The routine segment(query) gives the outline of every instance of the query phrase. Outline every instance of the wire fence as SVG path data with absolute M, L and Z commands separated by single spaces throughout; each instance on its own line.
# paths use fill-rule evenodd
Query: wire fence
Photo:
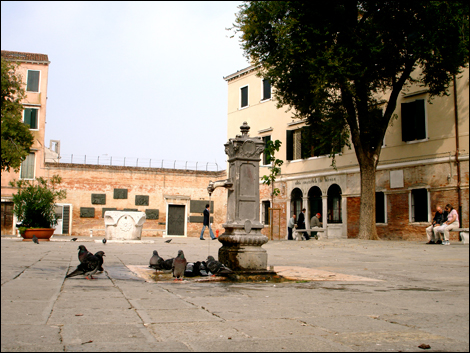
M 173 169 L 203 171 L 219 171 L 219 166 L 217 163 L 174 160 L 162 160 L 146 158 L 126 157 L 100 156 L 91 156 L 70 154 L 72 155 L 62 155 L 59 157 L 52 157 L 46 158 L 46 162 L 79 164 L 92 165 L 117 166 L 150 168 Z

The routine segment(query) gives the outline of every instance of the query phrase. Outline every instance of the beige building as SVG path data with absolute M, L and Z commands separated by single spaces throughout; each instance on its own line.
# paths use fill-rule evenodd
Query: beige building
M 15 221 L 12 211 L 13 207 L 12 198 L 14 191 L 9 185 L 9 181 L 16 179 L 34 179 L 35 177 L 44 176 L 44 163 L 46 114 L 49 61 L 47 55 L 43 54 L 6 51 L 1 50 L 1 59 L 19 63 L 19 73 L 23 79 L 26 96 L 22 103 L 24 107 L 23 114 L 23 119 L 24 123 L 29 125 L 34 137 L 34 141 L 29 155 L 22 164 L 19 173 L 1 173 L 1 230 L 2 234 L 11 232 L 12 226 Z
M 391 239 L 425 239 L 425 227 L 432 220 L 436 205 L 452 204 L 457 210 L 461 209 L 461 226 L 468 227 L 469 211 L 468 205 L 469 115 L 469 72 L 467 68 L 457 80 L 455 96 L 452 86 L 449 96 L 436 98 L 430 103 L 425 89 L 415 87 L 409 88 L 400 95 L 395 113 L 398 118 L 392 121 L 385 136 L 376 178 L 377 228 L 380 237 Z M 280 220 L 276 219 L 283 239 L 287 233 L 287 220 L 293 214 L 298 214 L 304 206 L 307 210 L 307 224 L 313 215 L 319 212 L 323 223 L 327 225 L 329 237 L 345 238 L 357 236 L 359 223 L 360 185 L 359 166 L 353 149 L 344 148 L 336 157 L 336 170 L 331 166 L 332 160 L 316 149 L 314 153 L 302 151 L 301 132 L 305 122 L 294 119 L 292 113 L 285 108 L 277 109 L 269 82 L 257 76 L 257 67 L 251 66 L 224 78 L 228 85 L 228 138 L 233 137 L 238 133 L 240 125 L 245 121 L 251 126 L 250 136 L 261 136 L 265 140 L 281 140 L 282 146 L 276 157 L 283 160 L 282 173 L 276 185 L 282 192 L 274 200 L 275 215 L 280 213 Z M 261 219 L 268 223 L 268 209 L 270 205 L 270 190 L 262 184 L 261 191 Z M 268 168 L 261 166 L 260 175 L 268 174 Z

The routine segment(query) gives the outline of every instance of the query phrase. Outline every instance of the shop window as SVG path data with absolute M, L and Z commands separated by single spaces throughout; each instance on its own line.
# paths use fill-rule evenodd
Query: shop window
M 342 213 L 341 206 L 342 202 L 341 193 L 341 189 L 338 185 L 334 184 L 329 187 L 328 192 L 328 202 L 327 213 L 328 211 L 327 217 L 328 223 L 342 223 Z
M 26 91 L 31 92 L 39 92 L 39 85 L 40 71 L 32 70 L 28 70 L 27 77 L 27 87 Z
M 297 188 L 296 187 L 293 191 L 292 189 L 291 198 L 291 213 L 290 217 L 295 214 L 298 218 L 298 216 L 302 209 L 302 200 L 303 194 L 301 190 Z
M 411 191 L 411 222 L 428 222 L 428 193 L 427 189 L 422 188 L 420 189 L 415 189 Z
M 385 194 L 382 192 L 377 192 L 375 193 L 376 211 L 376 223 L 386 223 L 386 213 L 385 198 Z
M 401 111 L 402 133 L 402 140 L 405 142 L 426 139 L 427 136 L 426 131 L 425 104 L 425 99 L 420 99 L 412 102 L 406 103 L 401 103 Z
M 35 153 L 30 153 L 22 163 L 21 165 L 20 172 L 20 179 L 34 179 L 35 161 Z

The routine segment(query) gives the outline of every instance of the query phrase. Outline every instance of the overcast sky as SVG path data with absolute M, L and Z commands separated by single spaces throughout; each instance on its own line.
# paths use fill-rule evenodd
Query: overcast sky
M 227 82 L 222 78 L 248 66 L 237 38 L 229 38 L 232 33 L 226 30 L 234 21 L 239 2 L 15 2 L 1 1 L 1 50 L 47 54 L 50 60 L 47 102 L 46 146 L 51 139 L 61 141 L 62 156 L 107 156 L 160 160 L 216 162 L 225 169 L 226 157 L 223 144 L 227 141 Z

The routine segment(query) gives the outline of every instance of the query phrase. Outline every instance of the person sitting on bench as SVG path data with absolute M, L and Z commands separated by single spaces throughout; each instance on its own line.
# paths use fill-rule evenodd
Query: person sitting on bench
M 316 215 L 311 218 L 311 223 L 310 221 L 311 228 L 318 227 L 322 227 L 320 220 L 321 215 L 322 214 L 318 213 Z M 318 240 L 318 236 L 316 231 L 312 231 L 311 234 L 312 237 L 315 237 L 316 240 Z

